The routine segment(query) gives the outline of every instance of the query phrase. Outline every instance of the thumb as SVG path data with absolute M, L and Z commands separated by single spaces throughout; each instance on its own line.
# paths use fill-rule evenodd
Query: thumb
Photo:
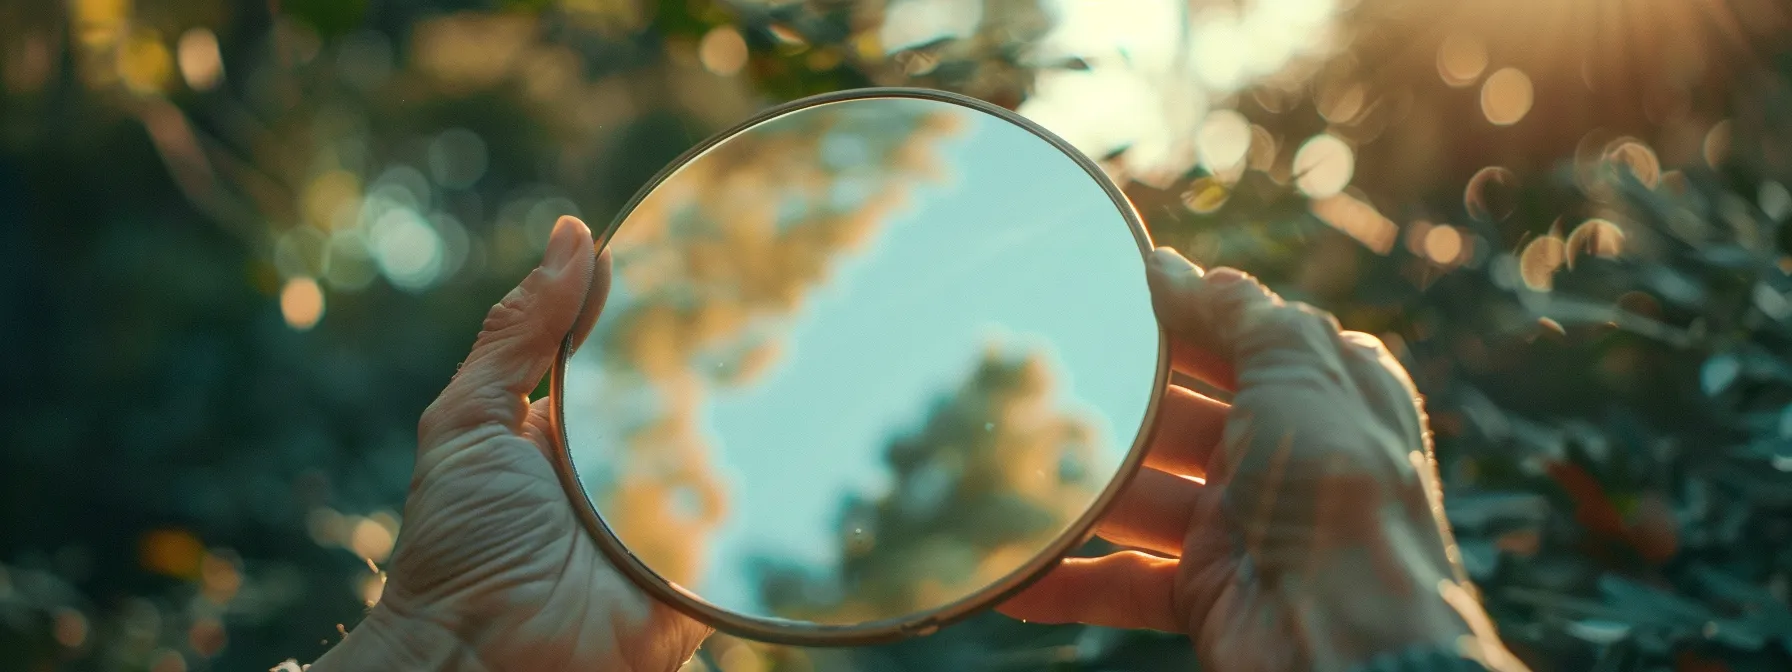
M 560 343 L 574 327 L 587 296 L 595 266 L 594 244 L 589 228 L 577 218 L 565 216 L 555 224 L 542 264 L 488 312 L 471 352 L 441 395 L 423 413 L 419 427 L 420 448 L 427 450 L 465 432 L 487 426 L 516 433 L 528 415 L 528 393 L 535 388 L 554 361 Z
M 1332 380 L 1341 380 L 1345 374 L 1340 354 L 1344 345 L 1338 321 L 1329 314 L 1300 302 L 1286 302 L 1256 279 L 1236 269 L 1218 268 L 1204 273 L 1172 251 L 1162 249 L 1154 255 L 1150 278 L 1156 314 L 1175 346 L 1177 341 L 1218 361 L 1209 367 L 1230 369 L 1239 390 L 1271 381 L 1310 378 L 1316 375 Z

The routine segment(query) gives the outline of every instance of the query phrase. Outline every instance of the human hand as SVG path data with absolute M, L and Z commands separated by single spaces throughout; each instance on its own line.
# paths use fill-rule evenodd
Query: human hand
M 576 218 L 562 217 L 553 230 L 543 264 L 491 309 L 469 357 L 419 422 L 419 450 L 401 531 L 382 598 L 365 620 L 311 668 L 312 672 L 370 669 L 493 670 L 675 670 L 690 657 L 710 629 L 647 597 L 611 566 L 577 518 L 548 457 L 556 441 L 546 397 L 531 403 L 527 397 L 552 365 L 562 339 L 570 332 L 581 342 L 594 325 L 609 288 L 609 254 L 596 258 L 590 230 Z
M 1373 335 L 1342 331 L 1333 317 L 1304 305 L 1285 302 L 1255 280 L 1230 268 L 1204 273 L 1174 251 L 1155 251 L 1150 274 L 1155 310 L 1169 340 L 1175 370 L 1237 392 L 1229 405 L 1173 385 L 1164 394 L 1144 467 L 1098 526 L 1097 534 L 1119 545 L 1140 549 L 1089 559 L 1069 559 L 999 609 L 1016 618 L 1188 633 L 1204 666 L 1221 670 L 1343 670 L 1429 646 L 1457 652 L 1496 670 L 1524 669 L 1502 646 L 1465 576 L 1443 511 L 1441 491 L 1419 395 L 1404 370 Z

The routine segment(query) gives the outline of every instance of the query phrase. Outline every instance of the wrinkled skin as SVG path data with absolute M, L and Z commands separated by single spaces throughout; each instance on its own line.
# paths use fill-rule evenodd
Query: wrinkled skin
M 568 216 L 556 224 L 543 264 L 489 312 L 471 353 L 440 397 L 425 410 L 419 425 L 419 451 L 400 536 L 381 601 L 349 637 L 310 668 L 315 672 L 340 669 L 565 670 L 673 670 L 688 658 L 711 630 L 648 598 L 610 565 L 577 518 L 548 458 L 554 430 L 547 416 L 548 398 L 531 403 L 527 398 L 553 363 L 560 341 L 571 330 L 581 341 L 593 325 L 609 285 L 609 260 L 596 258 L 591 234 L 585 224 Z
M 1376 338 L 1342 330 L 1331 316 L 1302 304 L 1285 302 L 1249 276 L 1227 268 L 1205 273 L 1170 250 L 1154 252 L 1151 279 L 1155 307 L 1178 371 L 1235 393 L 1229 405 L 1178 386 L 1166 390 L 1146 466 L 1096 531 L 1110 541 L 1144 550 L 1066 561 L 1001 610 L 1016 617 L 1049 622 L 1076 621 L 1188 633 L 1207 668 L 1229 670 L 1345 670 L 1383 653 L 1426 644 L 1450 647 L 1497 669 L 1521 669 L 1500 644 L 1455 559 L 1423 412 L 1410 378 Z
M 1096 531 L 1107 539 L 1139 550 L 1065 561 L 1000 610 L 1022 619 L 1187 632 L 1209 670 L 1342 670 L 1390 651 L 1425 643 L 1453 647 L 1500 670 L 1522 669 L 1501 646 L 1454 558 L 1420 400 L 1404 371 L 1373 336 L 1342 331 L 1329 315 L 1281 300 L 1250 277 L 1226 268 L 1206 274 L 1172 251 L 1155 252 L 1150 276 L 1155 306 L 1180 372 L 1236 392 L 1229 405 L 1176 385 L 1166 389 L 1145 466 Z M 526 397 L 550 368 L 561 336 L 588 334 L 608 287 L 608 261 L 594 258 L 589 230 L 574 218 L 557 223 L 544 264 L 492 310 L 467 362 L 420 422 L 420 452 L 384 599 L 346 639 L 312 667 L 313 671 L 378 669 L 675 671 L 710 631 L 642 594 L 608 564 L 575 516 L 546 456 L 553 439 L 544 399 L 531 405 Z

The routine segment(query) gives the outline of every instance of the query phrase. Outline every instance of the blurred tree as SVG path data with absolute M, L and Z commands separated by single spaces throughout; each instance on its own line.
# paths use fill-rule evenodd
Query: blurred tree
M 711 388 L 750 384 L 777 361 L 784 330 L 812 290 L 824 284 L 841 257 L 861 249 L 919 181 L 943 177 L 933 146 L 958 128 L 959 118 L 916 101 L 866 107 L 821 107 L 770 121 L 715 148 L 661 182 L 614 230 L 608 244 L 615 258 L 615 288 L 591 342 L 604 359 L 569 370 L 571 375 L 595 377 L 605 389 L 593 398 L 615 400 L 598 408 L 566 408 L 569 412 L 617 424 L 627 448 L 592 447 L 602 456 L 586 480 L 609 525 L 647 562 L 673 581 L 693 582 L 701 573 L 702 548 L 727 504 L 727 495 L 711 472 L 701 413 Z M 661 481 L 643 477 L 662 472 Z
M 894 440 L 885 451 L 893 485 L 886 495 L 854 495 L 843 503 L 840 521 L 841 567 L 819 570 L 769 559 L 762 571 L 761 599 L 780 616 L 826 623 L 865 622 L 940 607 L 976 588 L 1007 576 L 1084 512 L 1108 479 L 1093 463 L 1098 437 L 1085 421 L 1059 407 L 1054 376 L 1046 361 L 1035 354 L 1007 354 L 992 344 L 959 389 L 935 401 L 917 430 Z

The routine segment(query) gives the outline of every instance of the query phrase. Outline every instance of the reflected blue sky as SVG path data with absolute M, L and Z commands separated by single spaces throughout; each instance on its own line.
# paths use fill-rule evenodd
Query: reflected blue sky
M 840 546 L 834 532 L 841 502 L 851 492 L 885 493 L 890 485 L 882 451 L 892 437 L 920 425 L 933 399 L 958 387 L 973 371 L 987 342 L 1041 349 L 1051 357 L 1061 381 L 1059 407 L 1084 411 L 1103 437 L 1098 470 L 1112 472 L 1130 447 L 1149 394 L 1158 338 L 1143 285 L 1143 263 L 1123 220 L 1093 180 L 1048 143 L 1001 120 L 965 110 L 974 123 L 939 147 L 950 176 L 941 184 L 922 184 L 866 251 L 841 261 L 830 283 L 816 291 L 793 327 L 783 362 L 756 385 L 721 393 L 711 409 L 710 436 L 730 492 L 737 493 L 733 518 L 712 545 L 699 591 L 722 606 L 760 611 L 743 558 L 755 553 L 786 557 L 826 567 L 839 563 Z M 801 460 L 764 458 L 795 452 Z
M 715 390 L 702 418 L 713 463 L 728 498 L 728 517 L 707 545 L 701 580 L 688 587 L 724 608 L 764 615 L 748 559 L 768 555 L 822 568 L 837 566 L 840 550 L 835 524 L 849 493 L 882 494 L 890 485 L 883 451 L 893 438 L 919 427 L 934 401 L 967 380 L 991 342 L 1045 354 L 1058 382 L 1056 405 L 1089 421 L 1100 437 L 1094 473 L 1111 475 L 1130 447 L 1152 394 L 1159 336 L 1145 285 L 1144 261 L 1126 223 L 1096 181 L 1049 143 L 1003 120 L 945 103 L 904 99 L 897 104 L 939 106 L 957 111 L 967 124 L 935 148 L 947 169 L 947 179 L 918 183 L 905 205 L 880 226 L 862 251 L 835 259 L 828 283 L 813 290 L 782 339 L 785 349 L 777 364 L 746 387 Z M 601 432 L 581 428 L 582 416 L 569 412 L 568 433 L 581 474 L 597 474 L 609 448 L 590 444 Z M 568 407 L 594 403 L 578 378 L 592 370 L 576 365 L 567 387 Z

